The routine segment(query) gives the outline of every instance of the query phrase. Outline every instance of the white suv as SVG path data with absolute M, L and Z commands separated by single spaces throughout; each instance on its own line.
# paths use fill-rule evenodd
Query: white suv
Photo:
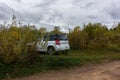
M 38 42 L 36 46 L 36 50 L 42 52 L 46 52 L 50 55 L 52 55 L 57 52 L 61 52 L 61 51 L 65 53 L 67 53 L 67 52 L 70 48 L 67 36 L 66 34 L 51 34 L 49 35 L 45 35 L 43 39 L 39 42 Z

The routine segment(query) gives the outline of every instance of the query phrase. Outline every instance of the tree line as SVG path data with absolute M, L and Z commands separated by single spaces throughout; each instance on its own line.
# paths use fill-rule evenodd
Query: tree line
M 52 31 L 48 32 L 47 32 L 46 28 L 42 27 L 40 29 L 36 29 L 36 27 L 32 25 L 21 25 L 20 23 L 16 22 L 15 18 L 13 16 L 13 20 L 12 23 L 11 23 L 8 28 L 8 25 L 2 24 L 0 26 L 0 61 L 7 63 L 14 62 L 18 62 L 27 61 L 31 59 L 32 57 L 29 51 L 29 54 L 28 51 L 28 47 L 26 45 L 29 43 L 36 42 L 40 40 L 38 38 L 42 39 L 41 38 L 46 34 L 61 34 L 60 27 L 56 26 Z M 68 33 L 67 32 L 68 36 L 69 42 L 71 49 L 87 49 L 96 50 L 100 49 L 115 50 L 120 50 L 120 23 L 118 23 L 118 24 L 115 28 L 109 29 L 105 26 L 99 23 L 94 23 L 96 24 L 89 23 L 88 25 L 84 25 L 83 29 L 82 29 L 78 26 L 75 27 L 74 30 L 73 30 Z M 32 48 L 33 50 L 35 47 L 35 45 L 33 45 Z
M 91 24 L 90 22 L 88 25 L 84 25 L 83 29 L 81 30 L 79 26 L 76 26 L 73 31 L 69 33 L 69 38 L 70 44 L 72 49 L 93 49 L 91 50 L 100 49 L 115 50 L 120 50 L 120 23 L 118 23 L 118 25 L 114 28 L 109 29 L 105 26 L 99 23 Z

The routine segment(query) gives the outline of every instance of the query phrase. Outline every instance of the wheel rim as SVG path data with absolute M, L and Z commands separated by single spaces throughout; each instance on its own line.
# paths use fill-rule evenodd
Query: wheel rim
M 54 48 L 52 47 L 51 46 L 48 50 L 48 54 L 51 55 L 53 55 L 55 52 Z

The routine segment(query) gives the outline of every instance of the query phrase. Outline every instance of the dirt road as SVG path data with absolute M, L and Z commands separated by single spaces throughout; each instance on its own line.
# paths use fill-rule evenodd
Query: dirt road
M 56 71 L 54 71 L 42 74 L 37 74 L 29 77 L 23 78 L 18 78 L 13 80 L 120 80 L 120 61 L 116 61 L 116 62 L 105 63 L 101 65 L 97 66 L 99 65 L 93 66 L 88 66 L 76 68 L 68 70 Z

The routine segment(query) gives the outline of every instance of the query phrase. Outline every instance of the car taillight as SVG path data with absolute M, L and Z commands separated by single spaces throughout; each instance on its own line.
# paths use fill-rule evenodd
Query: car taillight
M 58 40 L 55 41 L 56 45 L 60 45 L 60 41 Z

